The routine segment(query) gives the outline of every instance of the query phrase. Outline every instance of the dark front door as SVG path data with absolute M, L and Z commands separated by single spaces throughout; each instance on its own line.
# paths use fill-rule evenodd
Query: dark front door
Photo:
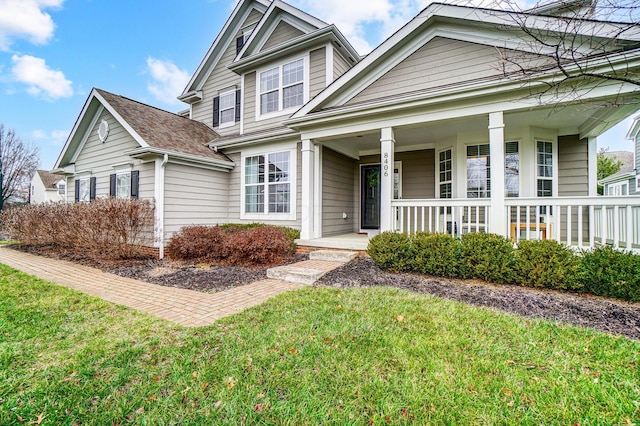
M 380 221 L 380 165 L 366 165 L 361 167 L 361 229 L 379 229 Z

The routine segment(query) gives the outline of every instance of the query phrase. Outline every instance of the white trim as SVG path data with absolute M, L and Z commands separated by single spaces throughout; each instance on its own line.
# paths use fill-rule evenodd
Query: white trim
M 75 163 L 80 153 L 83 149 L 97 122 L 101 115 L 104 110 L 104 106 L 100 105 L 84 134 L 79 145 L 74 154 L 70 162 Z M 82 113 L 78 120 L 80 121 L 82 118 Z M 64 153 L 67 147 L 61 152 Z M 63 154 L 61 154 L 59 159 L 61 159 Z M 71 135 L 68 140 L 71 141 Z M 70 134 L 73 135 L 73 132 Z
M 588 141 L 588 192 L 589 196 L 598 196 L 597 189 L 597 137 L 589 137 Z
M 314 219 L 314 238 L 321 238 L 323 235 L 322 222 L 323 224 L 323 208 L 322 185 L 323 169 L 322 171 L 323 163 L 323 147 L 317 143 L 314 147 L 314 159 L 315 163 L 314 168 L 315 175 L 314 186 L 314 206 L 315 210 Z
M 165 167 L 168 161 L 168 154 L 164 154 L 163 158 L 157 158 L 154 163 L 155 167 L 154 180 L 155 215 L 156 222 L 155 231 L 155 246 L 159 248 L 159 257 L 161 260 L 164 256 L 164 236 L 165 204 L 164 200 L 165 180 Z
M 277 221 L 296 221 L 297 193 L 297 142 L 287 144 L 287 148 L 280 148 L 280 144 L 267 146 L 263 147 L 259 150 L 255 147 L 241 153 L 240 169 L 240 186 L 241 190 L 240 199 L 240 219 L 244 220 Z M 268 155 L 282 152 L 289 152 L 289 213 L 245 213 L 245 197 L 246 195 L 245 190 L 246 186 L 245 181 L 245 158 L 260 155 L 265 155 L 265 168 L 268 168 Z M 265 170 L 265 184 L 264 205 L 265 211 L 268 210 L 269 202 L 268 195 L 268 170 Z
M 325 51 L 326 57 L 325 63 L 326 61 L 325 78 L 325 87 L 329 86 L 334 80 L 333 76 L 334 58 L 334 49 L 332 43 L 327 43 L 326 48 L 325 46 L 326 52 Z
M 306 54 L 289 57 L 276 63 L 265 66 L 256 70 L 255 110 L 255 120 L 256 122 L 273 118 L 285 115 L 289 115 L 298 109 L 309 101 L 310 72 L 309 67 L 310 62 L 309 55 L 309 51 Z M 283 86 L 282 82 L 283 76 L 283 66 L 300 60 L 303 60 L 303 99 L 303 103 L 283 110 Z M 278 99 L 279 105 L 277 111 L 261 114 L 261 102 L 260 74 L 278 67 Z
M 94 89 L 92 95 L 96 97 L 102 104 L 111 114 L 115 119 L 134 139 L 141 147 L 149 147 L 149 144 L 132 128 L 128 122 L 127 123 L 114 108 Z
M 245 95 L 245 74 L 241 74 L 240 87 L 241 92 L 240 111 L 240 127 L 239 134 L 242 135 L 244 134 L 244 111 L 245 101 L 244 103 Z

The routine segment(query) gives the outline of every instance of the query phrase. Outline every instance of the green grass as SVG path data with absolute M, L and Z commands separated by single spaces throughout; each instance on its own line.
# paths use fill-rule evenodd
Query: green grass
M 97 424 L 368 424 L 622 424 L 640 421 L 640 343 L 587 330 L 519 317 L 393 289 L 376 288 L 347 290 L 307 288 L 280 296 L 256 308 L 199 329 L 183 328 L 67 289 L 61 288 L 0 265 L 0 424 Z
M 0 245 L 8 245 L 17 243 L 16 241 L 8 240 L 0 240 Z

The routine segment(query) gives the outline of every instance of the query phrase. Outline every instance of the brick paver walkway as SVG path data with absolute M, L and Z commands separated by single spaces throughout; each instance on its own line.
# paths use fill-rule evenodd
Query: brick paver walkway
M 28 254 L 0 246 L 0 262 L 13 268 L 59 285 L 75 289 L 111 302 L 149 313 L 161 318 L 187 326 L 203 326 L 208 325 L 223 317 L 230 315 L 259 304 L 274 296 L 287 291 L 298 289 L 301 285 L 278 280 L 268 279 L 252 283 L 225 291 L 212 294 L 161 286 L 122 277 L 93 268 L 64 261 Z

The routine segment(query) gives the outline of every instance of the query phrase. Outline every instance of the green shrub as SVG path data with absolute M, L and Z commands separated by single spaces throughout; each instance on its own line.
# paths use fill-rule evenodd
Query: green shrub
M 578 290 L 583 286 L 578 278 L 580 266 L 580 258 L 568 247 L 553 240 L 523 240 L 518 244 L 518 248 L 515 253 L 517 282 L 523 285 L 531 287 L 542 287 L 563 290 L 567 289 Z
M 640 301 L 640 256 L 632 253 L 615 250 L 609 246 L 604 246 L 583 253 L 580 276 L 585 291 L 593 293 L 597 295 L 613 297 L 636 302 Z
M 378 266 L 384 269 L 398 272 L 411 270 L 412 262 L 412 243 L 411 238 L 405 233 L 385 232 L 375 236 L 369 240 L 367 252 Z
M 437 234 L 419 233 L 413 237 L 412 251 L 413 249 L 412 270 L 423 273 L 437 276 L 454 277 L 459 277 L 460 271 L 461 244 L 459 239 L 447 234 L 435 233 Z
M 513 247 L 511 241 L 506 238 L 495 234 L 483 233 L 469 233 L 462 236 L 461 253 L 461 276 L 464 278 L 478 278 L 499 283 L 513 283 L 515 276 L 514 270 L 515 262 L 515 257 Z

